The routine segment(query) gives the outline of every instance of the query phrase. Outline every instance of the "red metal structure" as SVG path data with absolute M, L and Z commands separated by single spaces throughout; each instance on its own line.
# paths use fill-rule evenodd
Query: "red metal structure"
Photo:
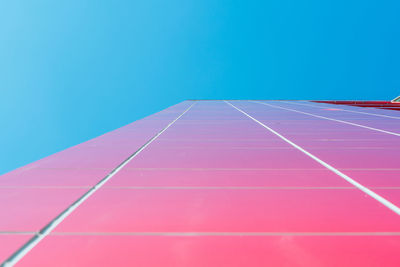
M 318 103 L 323 103 L 341 105 L 346 105 L 360 107 L 375 108 L 384 109 L 395 110 L 400 111 L 400 97 L 398 97 L 391 101 L 338 101 L 329 100 L 321 101 L 312 101 Z

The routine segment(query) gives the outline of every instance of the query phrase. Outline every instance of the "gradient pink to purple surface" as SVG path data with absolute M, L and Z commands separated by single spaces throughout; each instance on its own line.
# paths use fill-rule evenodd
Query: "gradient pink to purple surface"
M 94 139 L 28 165 L 0 177 L 0 211 L 3 215 L 0 221 L 0 262 L 4 261 L 25 244 L 32 237 L 137 150 L 195 103 L 191 108 L 78 207 L 18 262 L 17 266 L 304 266 L 398 266 L 400 261 L 400 216 L 390 209 L 360 190 L 223 101 L 185 101 L 160 112 Z M 399 112 L 349 107 L 334 107 L 327 104 L 277 101 L 262 101 L 268 105 L 246 101 L 229 101 L 234 105 L 322 160 L 396 205 L 400 207 L 400 136 Z M 383 130 L 387 133 L 315 117 L 286 109 L 292 109 Z M 369 114 L 355 113 L 361 111 Z

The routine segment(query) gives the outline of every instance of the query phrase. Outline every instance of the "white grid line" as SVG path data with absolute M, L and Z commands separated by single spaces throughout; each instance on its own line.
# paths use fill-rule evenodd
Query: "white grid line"
M 265 105 L 270 107 L 282 109 L 307 115 L 322 119 L 338 122 L 354 126 L 371 130 L 388 134 L 396 136 L 400 136 L 400 133 L 397 133 L 384 130 L 367 126 L 346 121 L 330 118 L 318 115 L 293 109 L 283 107 L 269 104 L 263 102 L 255 101 L 250 101 L 248 102 L 253 102 L 259 104 Z
M 330 105 L 333 107 L 337 106 L 337 108 L 338 110 L 347 112 L 363 114 L 381 117 L 396 119 L 400 119 L 400 117 L 392 116 L 387 115 L 370 113 L 366 112 L 356 111 L 345 109 L 344 109 L 341 107 L 346 105 L 337 105 L 325 103 L 324 104 Z M 327 106 L 323 106 L 315 104 L 308 104 L 298 103 L 298 101 L 280 101 L 280 102 L 297 105 L 308 106 L 316 108 L 324 109 L 329 107 Z
M 223 101 L 257 123 L 279 137 L 280 138 L 294 147 L 305 154 L 325 167 L 341 177 L 348 182 L 356 187 L 388 208 L 400 216 L 400 208 L 376 193 L 359 183 L 340 171 L 329 164 L 325 162 L 288 139 L 269 127 L 237 107 L 227 101 Z
M 56 227 L 69 215 L 100 188 L 117 173 L 127 164 L 149 145 L 156 139 L 188 111 L 191 109 L 196 102 L 192 103 L 185 111 L 174 120 L 170 123 L 161 131 L 148 141 L 138 150 L 129 157 L 122 163 L 117 167 L 98 183 L 94 186 L 69 207 L 60 214 L 40 231 L 21 248 L 5 261 L 1 266 L 6 267 L 13 266 L 16 264 L 44 238 Z

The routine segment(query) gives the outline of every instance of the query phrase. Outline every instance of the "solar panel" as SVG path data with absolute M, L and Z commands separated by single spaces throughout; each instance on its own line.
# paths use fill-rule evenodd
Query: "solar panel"
M 270 266 L 397 266 L 400 261 L 400 149 L 400 115 L 394 110 L 368 109 L 356 106 L 336 106 L 323 102 L 297 101 L 185 101 L 153 115 L 23 167 L 0 177 L 0 205 L 0 260 L 6 266 Z

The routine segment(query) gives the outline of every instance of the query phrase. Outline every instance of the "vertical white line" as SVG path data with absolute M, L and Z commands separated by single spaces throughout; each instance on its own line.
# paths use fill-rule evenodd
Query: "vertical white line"
M 305 154 L 325 167 L 341 177 L 348 182 L 356 187 L 388 208 L 400 216 L 400 208 L 395 205 L 381 196 L 372 191 L 343 173 L 329 164 L 320 159 L 304 149 L 291 141 L 277 132 L 248 114 L 244 111 L 238 108 L 226 100 L 225 102 L 229 105 L 248 117 L 280 138 L 297 149 Z
M 51 233 L 52 230 L 56 227 L 69 215 L 77 208 L 87 199 L 92 195 L 134 158 L 164 132 L 173 124 L 187 112 L 191 109 L 196 102 L 191 105 L 181 114 L 147 142 L 138 150 L 129 157 L 112 171 L 104 178 L 83 195 L 76 201 L 53 220 L 40 231 L 21 248 L 5 261 L 2 266 L 6 267 L 13 266 L 20 260 L 40 242 L 44 238 Z
M 366 126 L 359 124 L 354 123 L 346 121 L 335 119 L 322 116 L 313 114 L 312 113 L 304 112 L 297 110 L 283 107 L 265 103 L 264 102 L 254 101 L 249 101 L 252 102 L 276 108 L 282 109 L 307 115 L 322 119 L 338 122 L 367 129 L 375 131 L 393 135 L 398 136 L 400 136 L 400 133 L 397 133 L 384 130 Z

